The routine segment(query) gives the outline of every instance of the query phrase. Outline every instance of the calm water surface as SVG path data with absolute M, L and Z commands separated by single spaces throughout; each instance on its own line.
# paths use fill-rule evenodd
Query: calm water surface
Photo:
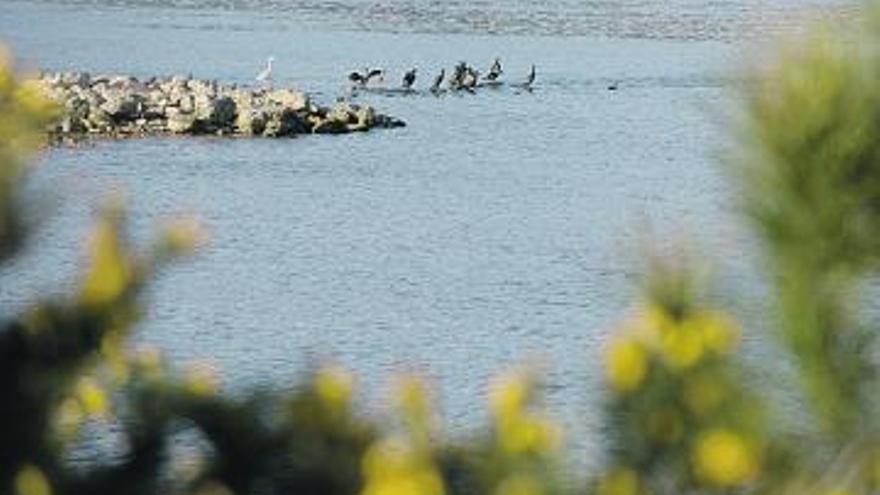
M 510 80 L 524 77 L 531 62 L 538 66 L 538 82 L 532 94 L 505 89 L 464 96 L 364 97 L 366 101 L 409 122 L 406 129 L 336 137 L 306 137 L 292 140 L 154 139 L 94 143 L 81 148 L 51 150 L 29 184 L 52 207 L 31 254 L 0 272 L 0 301 L 8 308 L 73 277 L 94 196 L 111 188 L 125 190 L 132 200 L 133 233 L 143 239 L 158 220 L 179 212 L 198 211 L 210 229 L 211 244 L 194 259 L 169 270 L 153 287 L 151 310 L 140 331 L 140 340 L 161 344 L 180 365 L 206 356 L 222 367 L 229 389 L 268 384 L 285 385 L 314 360 L 332 358 L 359 372 L 368 401 L 379 402 L 392 371 L 416 368 L 433 378 L 450 427 L 458 432 L 484 420 L 482 409 L 488 378 L 518 359 L 533 359 L 545 365 L 549 404 L 580 446 L 596 442 L 602 341 L 634 299 L 639 245 L 652 235 L 655 240 L 686 238 L 713 255 L 726 294 L 741 298 L 743 308 L 757 302 L 760 290 L 752 274 L 754 249 L 735 214 L 733 201 L 715 157 L 725 144 L 721 115 L 737 80 L 736 68 L 763 44 L 757 40 L 794 31 L 806 17 L 850 16 L 852 9 L 829 0 L 643 1 L 492 0 L 460 1 L 102 0 L 0 1 L 0 34 L 27 63 L 47 68 L 126 72 L 142 76 L 179 73 L 249 83 L 267 55 L 277 56 L 277 83 L 299 86 L 327 103 L 344 91 L 344 73 L 367 65 L 391 68 L 395 83 L 404 69 L 417 65 L 424 79 L 464 58 L 482 67 L 502 55 Z M 620 81 L 619 92 L 605 90 L 611 81 Z

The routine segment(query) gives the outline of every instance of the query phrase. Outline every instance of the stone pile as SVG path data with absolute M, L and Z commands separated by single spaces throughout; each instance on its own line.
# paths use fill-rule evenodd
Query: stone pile
M 49 133 L 62 138 L 89 135 L 118 137 L 160 135 L 213 135 L 287 137 L 310 133 L 338 134 L 380 128 L 400 127 L 406 125 L 400 120 L 378 113 L 370 106 L 339 102 L 329 108 L 316 105 L 302 92 L 292 89 L 269 90 L 245 88 L 186 77 L 153 78 L 145 81 L 122 75 L 96 75 L 78 73 L 44 73 L 39 80 L 46 94 L 64 108 L 62 114 Z

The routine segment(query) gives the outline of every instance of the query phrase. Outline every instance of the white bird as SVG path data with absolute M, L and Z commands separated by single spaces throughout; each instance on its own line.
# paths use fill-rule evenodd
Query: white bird
M 267 65 L 265 69 L 259 73 L 256 77 L 256 81 L 262 83 L 271 88 L 272 80 L 272 75 L 273 63 L 276 59 L 271 55 L 267 60 Z

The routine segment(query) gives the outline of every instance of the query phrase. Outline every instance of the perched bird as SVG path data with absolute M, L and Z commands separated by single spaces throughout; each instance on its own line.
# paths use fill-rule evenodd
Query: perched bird
M 467 64 L 462 61 L 455 66 L 454 71 L 449 84 L 452 89 L 460 89 L 462 86 L 462 82 L 465 74 L 467 70 Z
M 375 77 L 379 77 L 380 81 L 383 80 L 384 76 L 384 70 L 380 68 L 376 68 L 368 71 L 367 70 L 366 77 L 366 81 L 368 84 L 370 80 Z
M 362 73 L 355 71 L 351 72 L 348 76 L 349 81 L 362 86 L 366 84 L 367 79 L 366 76 L 367 71 L 365 68 L 364 73 Z
M 496 57 L 493 62 L 486 76 L 485 77 L 490 81 L 495 81 L 503 74 L 503 70 L 501 64 L 500 58 Z
M 431 92 L 438 92 L 443 81 L 445 77 L 445 69 L 441 69 L 440 73 L 438 75 L 435 79 L 430 89 Z
M 536 69 L 534 64 L 532 64 L 531 67 L 530 71 L 527 77 L 525 82 L 524 87 L 531 87 L 535 80 L 536 76 Z
M 262 83 L 271 89 L 272 79 L 273 63 L 275 60 L 274 56 L 270 56 L 267 60 L 267 64 L 265 69 L 258 74 L 255 79 L 258 82 Z
M 416 75 L 417 69 L 413 68 L 406 72 L 403 77 L 402 83 L 403 89 L 411 89 L 416 79 Z
M 365 68 L 362 73 L 356 71 L 349 73 L 348 79 L 352 82 L 361 86 L 366 86 L 374 77 L 378 77 L 384 75 L 384 71 L 378 68 L 372 69 Z
M 479 72 L 470 66 L 466 66 L 463 76 L 461 80 L 461 87 L 467 89 L 472 90 L 476 87 L 479 76 Z

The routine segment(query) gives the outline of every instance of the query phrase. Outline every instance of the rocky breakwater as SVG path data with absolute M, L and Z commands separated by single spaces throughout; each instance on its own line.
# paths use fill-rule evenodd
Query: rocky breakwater
M 376 112 L 371 106 L 339 102 L 329 107 L 317 106 L 305 93 L 292 89 L 265 90 L 245 88 L 186 77 L 154 78 L 144 81 L 129 76 L 113 75 L 92 75 L 88 73 L 43 73 L 39 81 L 46 94 L 64 108 L 60 118 L 50 129 L 50 135 L 61 138 L 91 135 L 116 137 L 162 135 L 211 135 L 289 137 L 307 133 L 336 134 L 405 126 L 403 121 Z

